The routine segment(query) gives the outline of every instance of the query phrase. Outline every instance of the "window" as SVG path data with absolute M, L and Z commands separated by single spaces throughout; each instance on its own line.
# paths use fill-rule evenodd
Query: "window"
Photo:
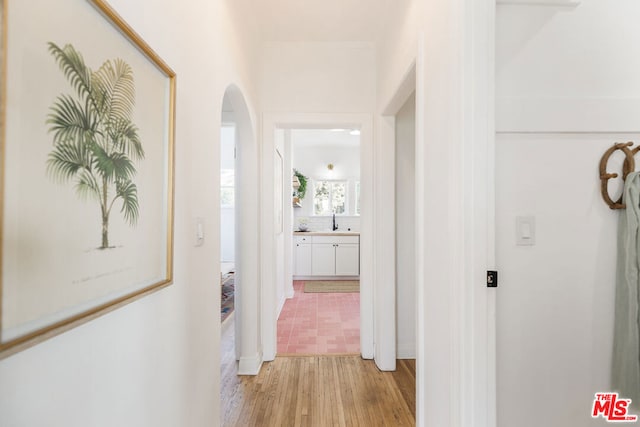
M 316 181 L 314 184 L 314 198 L 313 203 L 315 216 L 316 215 L 346 214 L 346 203 L 347 181 Z
M 220 193 L 221 207 L 234 207 L 235 203 L 235 185 L 234 181 L 235 175 L 233 169 L 221 169 L 221 188 Z

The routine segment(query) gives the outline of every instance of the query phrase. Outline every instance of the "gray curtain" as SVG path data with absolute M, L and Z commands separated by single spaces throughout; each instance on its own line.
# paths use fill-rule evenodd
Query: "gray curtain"
M 619 392 L 622 398 L 630 398 L 634 407 L 638 407 L 640 403 L 640 334 L 639 315 L 640 259 L 640 172 L 634 172 L 627 176 L 624 188 L 623 201 L 626 205 L 626 209 L 621 211 L 618 228 L 618 248 L 615 305 L 614 340 L 612 368 L 612 385 L 614 390 Z

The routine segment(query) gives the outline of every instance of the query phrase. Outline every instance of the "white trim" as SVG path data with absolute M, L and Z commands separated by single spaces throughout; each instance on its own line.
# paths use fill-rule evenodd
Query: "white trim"
M 463 94 L 467 110 L 464 128 L 469 133 L 464 139 L 463 149 L 466 156 L 464 167 L 467 172 L 464 179 L 465 197 L 464 205 L 465 229 L 464 258 L 470 260 L 463 282 L 464 303 L 461 308 L 463 350 L 461 354 L 463 374 L 469 381 L 463 383 L 462 426 L 494 427 L 496 423 L 496 396 L 495 299 L 497 288 L 486 288 L 486 270 L 495 268 L 495 179 L 494 175 L 495 113 L 495 3 L 490 0 L 468 0 L 468 22 L 464 27 L 472 30 L 466 33 L 464 63 L 466 90 Z
M 490 262 L 495 262 L 493 236 L 493 198 L 494 82 L 494 0 L 462 0 L 454 3 L 442 3 L 440 19 L 449 23 L 441 32 L 442 37 L 435 44 L 431 27 L 419 35 L 416 65 L 416 227 L 418 326 L 417 355 L 417 426 L 495 427 L 495 290 L 486 288 L 486 270 Z
M 258 216 L 259 208 L 258 199 L 254 192 L 246 191 L 238 191 L 235 200 L 235 239 L 236 292 L 235 319 L 234 326 L 236 360 L 243 360 L 243 372 L 253 372 L 257 366 L 250 361 L 254 359 L 256 354 L 262 355 L 259 329 L 258 327 L 260 320 L 258 316 L 260 304 L 260 254 L 258 246 L 255 242 L 259 235 L 259 225 Z M 234 120 L 236 130 L 235 135 L 236 159 L 235 163 L 236 189 L 242 190 L 245 186 L 257 181 L 259 177 L 259 154 L 255 128 L 244 95 L 238 86 L 229 83 L 224 94 L 234 109 L 234 113 L 223 113 L 223 122 Z M 217 172 L 220 176 L 220 167 L 218 163 Z
M 416 319 L 417 325 L 416 332 L 417 336 L 416 349 L 416 427 L 425 426 L 426 422 L 425 418 L 429 403 L 426 387 L 428 379 L 423 374 L 427 363 L 426 352 L 427 343 L 425 337 L 427 327 L 426 322 L 426 315 L 423 305 L 425 298 L 424 280 L 425 270 L 422 256 L 425 252 L 425 241 L 423 237 L 425 233 L 424 222 L 417 220 L 424 217 L 426 209 L 424 190 L 425 171 L 421 166 L 418 159 L 424 158 L 424 141 L 425 137 L 424 112 L 425 84 L 424 80 L 425 54 L 425 35 L 421 32 L 418 42 L 418 50 L 416 60 L 416 113 L 416 142 L 415 146 L 416 168 L 416 179 L 415 186 L 416 198 L 415 202 L 416 216 L 416 249 Z
M 257 375 L 259 372 L 262 365 L 263 359 L 262 355 L 260 353 L 256 353 L 253 357 L 240 357 L 238 365 L 238 375 Z
M 260 268 L 261 274 L 261 280 L 260 327 L 263 355 L 265 361 L 274 360 L 277 352 L 277 317 L 278 309 L 276 275 L 275 263 L 277 262 L 277 249 L 276 232 L 274 222 L 275 188 L 273 177 L 275 165 L 273 157 L 265 154 L 272 152 L 275 148 L 275 127 L 271 128 L 265 121 L 263 116 L 262 129 L 262 142 L 260 146 L 260 177 L 259 181 L 260 203 L 260 251 L 262 255 Z M 286 246 L 289 233 L 285 233 L 284 237 Z
M 374 295 L 376 316 L 374 325 L 376 346 L 375 361 L 379 369 L 385 371 L 394 371 L 396 367 L 397 321 L 396 310 L 396 238 L 395 215 L 395 116 L 382 116 L 378 122 L 378 137 L 375 146 L 375 190 L 374 194 L 375 220 L 377 243 L 375 247 L 375 278 Z
M 360 246 L 361 284 L 360 296 L 361 306 L 361 353 L 363 358 L 371 359 L 374 355 L 373 332 L 374 309 L 373 304 L 373 272 L 374 268 L 373 247 L 375 240 L 373 222 L 373 146 L 373 120 L 370 114 L 346 113 L 264 113 L 262 119 L 262 149 L 265 153 L 274 148 L 274 129 L 309 128 L 360 128 L 361 178 L 361 191 L 366 192 L 367 197 L 362 200 L 362 209 L 367 213 L 361 216 Z M 262 307 L 261 305 L 263 356 L 265 361 L 272 360 L 276 357 L 277 345 L 276 335 L 277 327 L 277 304 L 275 300 L 276 288 L 274 266 L 276 262 L 283 262 L 275 259 L 275 236 L 272 217 L 273 197 L 272 179 L 273 163 L 271 156 L 263 156 L 262 161 L 261 214 L 261 225 L 262 281 Z M 284 246 L 292 245 L 293 237 L 290 233 L 284 233 Z M 284 278 L 287 283 L 293 279 L 289 276 Z
M 390 169 L 393 196 L 388 198 L 395 201 L 395 141 L 396 137 L 395 122 L 395 117 L 412 93 L 416 92 L 416 101 L 415 120 L 416 124 L 415 143 L 415 156 L 416 160 L 415 177 L 415 222 L 414 227 L 416 235 L 415 244 L 415 252 L 416 296 L 415 300 L 416 326 L 416 340 L 409 353 L 403 346 L 394 348 L 394 354 L 386 354 L 386 358 L 405 358 L 411 353 L 416 360 L 416 426 L 424 425 L 425 401 L 425 387 L 426 381 L 421 380 L 421 374 L 426 363 L 426 341 L 423 337 L 425 332 L 425 312 L 421 302 L 424 298 L 424 286 L 419 279 L 424 273 L 424 263 L 419 261 L 418 254 L 424 252 L 425 241 L 420 237 L 424 235 L 423 222 L 418 220 L 424 216 L 424 169 L 419 166 L 418 159 L 424 157 L 424 145 L 419 142 L 424 140 L 424 121 L 422 117 L 423 105 L 423 78 L 416 70 L 423 71 L 424 57 L 424 39 L 420 35 L 416 57 L 402 77 L 394 93 L 383 109 L 383 122 L 386 126 L 380 125 L 380 136 L 381 144 L 385 144 L 393 150 L 393 165 Z M 388 231 L 386 241 L 393 242 L 394 265 L 393 276 L 386 291 L 381 293 L 381 297 L 388 297 L 389 292 L 393 292 L 393 299 L 395 307 L 396 289 L 395 260 L 396 250 L 396 232 L 395 216 L 392 220 L 392 229 Z M 394 340 L 398 320 L 394 317 L 391 322 L 394 328 L 393 335 Z M 398 343 L 394 341 L 394 347 Z
M 487 192 L 486 199 L 487 203 L 486 236 L 487 269 L 497 270 L 496 257 L 496 246 L 495 209 L 496 205 L 495 154 L 496 128 L 496 79 L 495 74 L 496 54 L 495 50 L 496 28 L 496 5 L 487 0 L 484 21 L 487 27 L 484 32 L 487 38 L 485 48 L 486 52 L 480 51 L 476 53 L 480 58 L 486 58 L 487 64 L 487 91 L 486 95 L 487 109 L 486 121 L 487 125 L 486 131 L 487 143 L 485 156 L 486 166 Z M 496 331 L 497 327 L 496 318 L 496 289 L 487 290 L 486 313 L 486 390 L 477 390 L 478 393 L 486 392 L 486 423 L 479 426 L 497 427 L 497 360 Z
M 415 348 L 415 342 L 407 342 L 397 346 L 397 359 L 416 359 Z

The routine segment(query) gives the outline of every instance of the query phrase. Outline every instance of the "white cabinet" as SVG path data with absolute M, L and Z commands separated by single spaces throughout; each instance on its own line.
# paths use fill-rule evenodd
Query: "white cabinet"
M 359 276 L 359 236 L 347 236 L 317 235 L 305 236 L 295 235 L 294 240 L 294 276 Z
M 323 235 L 321 236 L 313 236 L 313 242 L 311 246 L 311 276 L 360 276 L 360 236 L 341 236 Z
M 359 275 L 359 244 L 345 243 L 337 244 L 335 250 L 335 274 L 339 276 L 355 276 Z
M 311 237 L 307 237 L 295 236 L 294 241 L 295 246 L 294 251 L 294 275 L 299 276 L 308 276 L 312 274 L 312 250 Z
M 312 246 L 312 275 L 317 276 L 328 276 L 335 275 L 335 244 L 329 243 L 314 243 Z

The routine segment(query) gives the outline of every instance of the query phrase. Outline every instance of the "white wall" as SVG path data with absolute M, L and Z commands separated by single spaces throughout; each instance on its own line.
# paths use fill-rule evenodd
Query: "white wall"
M 299 145 L 299 139 L 295 138 L 295 133 L 292 138 L 293 158 L 294 167 L 310 179 L 322 180 L 349 179 L 357 179 L 360 175 L 360 149 L 358 146 L 348 147 L 338 147 L 334 145 L 326 146 L 314 146 L 310 147 Z M 304 200 L 312 196 L 310 187 Z M 327 164 L 333 164 L 333 171 L 327 168 Z
M 639 5 L 635 0 L 620 0 L 612 3 L 605 0 L 580 1 L 578 7 L 499 6 L 497 10 L 496 63 L 497 86 L 496 119 L 498 131 L 563 131 L 570 130 L 593 131 L 634 131 L 640 111 L 640 82 L 635 71 L 640 65 L 640 56 L 629 54 L 637 47 L 638 34 L 634 27 Z
M 610 210 L 600 196 L 597 168 L 601 154 L 621 135 L 604 134 L 600 135 L 576 134 L 572 135 L 542 134 L 527 135 L 503 134 L 497 138 L 496 166 L 497 192 L 497 257 L 501 276 L 498 291 L 497 333 L 498 355 L 498 426 L 518 425 L 524 427 L 544 426 L 559 427 L 602 425 L 591 421 L 590 408 L 596 391 L 609 390 L 613 320 L 617 212 Z M 536 221 L 536 246 L 516 246 L 516 216 L 533 215 Z M 552 393 L 563 398 L 550 400 L 545 397 Z M 624 135 L 637 140 L 640 135 Z
M 377 107 L 379 111 L 385 110 L 409 70 L 415 64 L 418 51 L 419 38 L 425 24 L 424 19 L 427 13 L 424 1 L 412 1 L 408 2 L 399 2 L 389 11 L 388 24 L 383 30 L 383 36 L 380 40 L 377 58 Z
M 595 392 L 609 389 L 613 318 L 617 212 L 609 210 L 599 194 L 598 164 L 603 152 L 615 142 L 639 139 L 640 75 L 634 72 L 640 64 L 635 49 L 640 39 L 634 19 L 640 12 L 640 4 L 630 0 L 617 1 L 593 0 L 581 2 L 576 8 L 499 6 L 497 17 L 497 123 L 499 134 L 496 142 L 497 196 L 496 205 L 497 259 L 501 277 L 497 295 L 498 395 L 498 425 L 567 427 L 606 424 L 603 420 L 593 421 L 589 414 Z M 519 215 L 533 215 L 536 219 L 537 243 L 532 247 L 515 246 L 515 218 Z M 549 400 L 550 394 L 562 398 Z
M 297 226 L 300 218 L 306 218 L 318 225 L 322 224 L 330 227 L 331 219 L 323 218 L 314 218 L 313 203 L 314 181 L 321 180 L 346 180 L 348 185 L 347 202 L 347 215 L 341 216 L 338 221 L 342 230 L 346 230 L 347 225 L 354 231 L 359 230 L 359 216 L 355 215 L 356 196 L 355 198 L 356 182 L 360 180 L 360 147 L 339 147 L 332 145 L 328 147 L 316 146 L 308 147 L 301 144 L 294 131 L 292 135 L 293 167 L 308 177 L 307 191 L 304 199 L 300 200 L 302 207 L 294 209 L 294 215 L 297 220 L 293 225 Z M 333 163 L 334 168 L 331 172 L 326 166 Z
M 218 199 L 220 152 L 219 147 L 221 106 L 224 90 L 231 81 L 242 87 L 250 102 L 253 94 L 246 87 L 252 67 L 243 57 L 242 40 L 237 38 L 225 2 L 220 0 L 185 4 L 167 1 L 142 1 L 110 0 L 111 4 L 177 73 L 175 264 L 174 284 L 169 287 L 24 351 L 0 361 L 0 424 L 4 427 L 41 426 L 193 426 L 216 425 L 219 421 L 220 378 L 219 351 L 220 317 L 219 264 L 218 231 L 219 205 Z M 205 244 L 195 248 L 195 217 L 205 217 Z
M 260 81 L 260 90 L 262 110 L 266 112 L 341 113 L 354 113 L 372 112 L 376 102 L 375 79 L 375 49 L 373 44 L 365 43 L 294 43 L 275 42 L 261 44 Z
M 396 116 L 396 154 L 395 171 L 396 177 L 395 184 L 396 194 L 395 199 L 396 221 L 396 294 L 397 318 L 397 357 L 401 359 L 416 357 L 416 300 L 415 265 L 415 160 L 415 93 L 406 102 Z

